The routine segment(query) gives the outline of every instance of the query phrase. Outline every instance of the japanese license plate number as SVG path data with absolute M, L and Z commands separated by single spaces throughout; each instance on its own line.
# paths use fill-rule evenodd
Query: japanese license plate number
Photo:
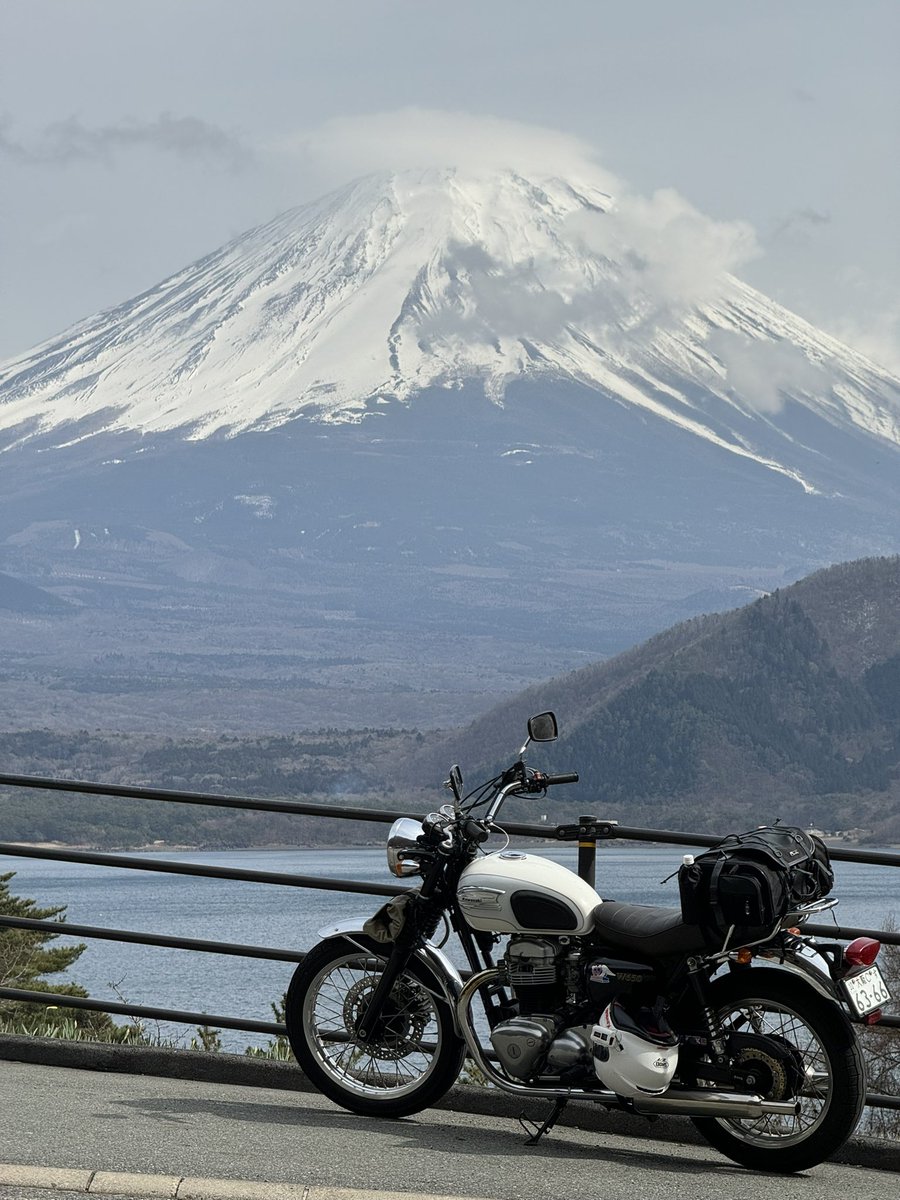
M 863 1016 L 889 1002 L 891 995 L 877 966 L 871 966 L 864 971 L 843 980 L 843 985 L 848 999 L 857 1016 Z

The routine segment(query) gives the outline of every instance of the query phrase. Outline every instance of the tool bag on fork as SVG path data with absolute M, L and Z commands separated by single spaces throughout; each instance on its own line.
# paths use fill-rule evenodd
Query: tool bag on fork
M 827 849 L 822 839 L 797 827 L 773 826 L 760 828 L 743 834 L 732 834 L 679 870 L 679 887 L 684 921 L 703 927 L 710 947 L 716 949 L 761 940 L 770 934 L 785 915 L 796 907 L 825 897 L 833 886 L 834 878 Z

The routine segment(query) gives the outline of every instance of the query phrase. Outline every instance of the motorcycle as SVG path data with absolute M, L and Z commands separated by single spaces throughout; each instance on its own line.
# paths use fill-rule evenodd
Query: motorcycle
M 824 943 L 803 932 L 803 924 L 838 903 L 826 897 L 790 904 L 769 927 L 735 941 L 735 924 L 718 941 L 704 924 L 685 920 L 683 910 L 603 901 L 591 885 L 560 864 L 518 849 L 484 850 L 509 797 L 542 796 L 553 786 L 577 782 L 578 774 L 548 775 L 526 765 L 529 744 L 558 737 L 555 714 L 542 712 L 528 721 L 528 738 L 513 765 L 466 795 L 458 766 L 446 781 L 454 800 L 420 822 L 404 817 L 393 824 L 387 843 L 388 864 L 395 876 L 421 876 L 419 888 L 402 893 L 361 926 L 352 920 L 329 927 L 297 968 L 286 995 L 285 1016 L 290 1043 L 300 1067 L 323 1094 L 356 1114 L 403 1117 L 435 1104 L 457 1080 L 467 1054 L 489 1083 L 516 1096 L 552 1100 L 552 1112 L 529 1140 L 539 1141 L 573 1098 L 642 1116 L 684 1115 L 712 1146 L 739 1164 L 766 1171 L 797 1172 L 835 1153 L 857 1126 L 865 1098 L 865 1068 L 853 1024 L 874 1021 L 890 995 L 875 961 L 878 942 Z M 442 924 L 457 935 L 470 968 L 465 979 L 434 939 Z

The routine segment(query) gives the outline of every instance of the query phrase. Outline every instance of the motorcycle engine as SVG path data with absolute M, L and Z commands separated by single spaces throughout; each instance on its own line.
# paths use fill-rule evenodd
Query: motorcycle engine
M 565 949 L 552 939 L 536 937 L 519 937 L 510 939 L 505 956 L 505 962 L 509 983 L 516 995 L 520 1015 L 552 1012 L 561 1005 L 564 999 L 564 988 L 561 969 Z
M 526 1079 L 540 1072 L 556 1075 L 573 1070 L 586 1073 L 592 1069 L 590 1025 L 565 1028 L 559 1012 L 566 999 L 565 975 L 568 962 L 568 949 L 551 939 L 536 937 L 518 937 L 510 939 L 505 956 L 508 979 L 518 1002 L 519 1015 L 497 1025 L 490 1035 L 492 1045 L 506 1073 L 518 1079 Z

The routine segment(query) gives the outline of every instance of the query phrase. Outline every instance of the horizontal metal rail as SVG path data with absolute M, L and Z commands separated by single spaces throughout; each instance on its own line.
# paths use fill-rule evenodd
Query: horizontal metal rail
M 577 825 L 558 826 L 554 831 L 548 831 L 546 826 L 527 826 L 528 833 L 524 836 L 544 836 L 566 841 L 595 838 L 599 841 L 626 840 L 687 846 L 716 846 L 722 839 L 722 835 L 711 835 L 677 831 L 624 826 L 599 818 L 581 819 Z M 843 861 L 890 867 L 900 868 L 900 853 L 889 851 L 855 849 L 847 847 L 828 846 L 829 857 L 834 861 Z M 512 828 L 504 823 L 502 827 L 512 833 Z
M 212 793 L 201 793 L 113 784 L 101 784 L 84 781 L 4 774 L 0 774 L 0 786 L 6 786 L 69 792 L 75 794 L 99 795 L 172 802 L 178 803 L 299 815 L 334 817 L 337 810 L 330 804 L 314 804 Z M 340 812 L 344 819 L 391 822 L 401 817 L 415 815 L 408 812 L 397 812 L 342 806 Z
M 866 937 L 875 939 L 886 945 L 900 945 L 900 930 L 889 931 L 858 927 L 847 927 L 808 923 L 803 926 L 804 933 L 809 933 L 816 937 L 824 938 L 828 937 L 842 941 L 850 941 L 860 937 Z
M 0 774 L 0 786 L 6 786 L 94 795 L 110 796 L 251 811 L 260 811 L 291 815 L 315 816 L 324 818 L 389 823 L 401 818 L 421 819 L 422 813 L 409 810 L 378 809 L 287 801 L 211 793 L 184 792 L 171 790 L 15 775 Z M 516 823 L 503 823 L 504 830 L 516 836 L 537 837 L 560 840 L 577 840 L 578 832 L 556 835 L 556 827 Z
M 136 870 L 235 880 L 283 886 L 393 896 L 406 889 L 387 885 L 276 872 L 267 872 L 178 862 L 148 857 L 121 855 L 18 845 L 14 843 L 0 843 L 0 854 Z
M 392 896 L 409 889 L 393 885 L 178 862 L 152 857 L 32 846 L 15 843 L 0 843 L 0 854 L 118 868 L 374 895 Z M 0 774 L 0 786 L 16 787 L 298 815 L 388 823 L 402 817 L 421 819 L 421 814 L 402 810 L 378 810 L 206 793 L 196 793 L 5 774 Z M 0 916 L 0 926 L 50 932 L 52 936 L 88 937 L 206 953 L 213 953 L 299 963 L 306 955 L 300 951 L 210 941 L 25 918 Z M 279 1022 L 247 1020 L 223 1016 L 104 1001 L 58 993 L 0 987 L 0 999 L 196 1025 L 283 1036 L 287 1030 Z M 510 835 L 562 842 L 633 841 L 695 847 L 716 845 L 719 836 L 622 826 L 598 817 L 582 817 L 577 824 L 554 826 L 505 822 L 501 828 Z M 810 923 L 804 927 L 809 933 L 845 941 L 861 936 L 874 937 L 889 945 L 900 945 L 900 931 L 886 931 Z M 828 850 L 833 860 L 900 868 L 899 853 L 835 847 Z M 900 1110 L 900 1097 L 869 1094 L 868 1105 Z M 900 1017 L 883 1017 L 878 1026 L 900 1029 Z
M 183 938 L 140 932 L 72 924 L 66 920 L 60 921 L 7 916 L 0 913 L 0 926 L 52 932 L 53 936 L 87 937 L 203 952 L 229 954 L 237 956 L 286 961 L 303 961 L 305 952 L 215 941 Z M 889 945 L 900 945 L 900 933 L 864 928 L 806 924 L 803 932 L 847 942 L 859 937 L 870 937 Z M 320 883 L 311 883 L 304 885 L 315 889 Z M 395 895 L 406 889 L 394 889 L 390 895 Z
M 45 932 L 53 936 L 80 937 L 176 949 L 258 959 L 299 963 L 306 957 L 305 952 L 271 947 L 264 947 L 205 940 L 184 938 L 126 930 L 93 927 L 61 921 L 44 920 L 0 915 L 0 926 Z
M 174 1023 L 224 1028 L 280 1036 L 286 1035 L 286 1027 L 280 1023 L 268 1021 L 256 1021 L 208 1014 L 97 1000 L 89 997 L 72 996 L 67 994 L 0 987 L 0 999 L 71 1009 L 76 1009 L 167 1021 Z
M 421 819 L 422 814 L 406 810 L 379 810 L 359 807 L 304 803 L 213 793 L 201 793 L 10 774 L 0 774 L 0 786 L 152 800 L 174 803 L 387 823 L 403 817 Z M 512 835 L 562 841 L 577 841 L 586 837 L 601 840 L 629 840 L 687 846 L 714 846 L 722 836 L 676 831 L 623 826 L 613 821 L 591 816 L 574 824 L 551 827 L 541 824 L 503 822 L 502 829 Z M 832 860 L 900 867 L 900 853 L 834 847 L 828 849 Z
M 271 947 L 262 947 L 205 940 L 184 938 L 133 931 L 103 928 L 58 921 L 0 915 L 0 927 L 18 928 L 49 933 L 54 936 L 82 937 L 206 953 L 299 963 L 306 957 L 305 952 Z M 876 1023 L 878 1027 L 900 1029 L 900 1017 L 884 1016 Z M 844 934 L 859 936 L 858 931 L 848 930 Z M 468 978 L 470 971 L 462 970 L 462 978 Z M 23 993 L 17 993 L 21 1000 Z

